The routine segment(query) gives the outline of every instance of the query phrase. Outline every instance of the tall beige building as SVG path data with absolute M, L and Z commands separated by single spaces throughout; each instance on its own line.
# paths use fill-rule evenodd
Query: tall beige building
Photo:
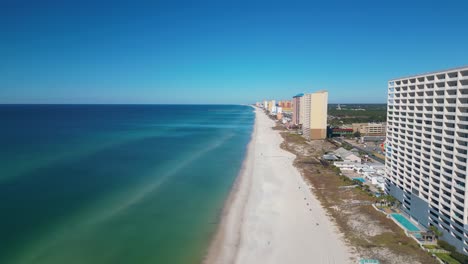
M 272 101 L 268 101 L 268 106 L 267 110 L 270 112 L 272 112 L 273 109 L 276 105 L 276 101 L 274 100 L 270 100 Z
M 319 91 L 314 93 L 306 94 L 301 98 L 300 106 L 303 120 L 302 125 L 302 131 L 304 136 L 309 139 L 325 139 L 326 137 L 327 116 L 328 100 L 328 91 Z

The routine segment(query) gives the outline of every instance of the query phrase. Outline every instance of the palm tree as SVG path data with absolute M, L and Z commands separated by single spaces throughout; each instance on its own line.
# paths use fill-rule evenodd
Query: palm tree
M 435 226 L 431 225 L 428 229 L 429 229 L 429 231 L 433 232 L 434 236 L 435 234 L 436 239 L 437 239 L 443 235 L 443 233 Z

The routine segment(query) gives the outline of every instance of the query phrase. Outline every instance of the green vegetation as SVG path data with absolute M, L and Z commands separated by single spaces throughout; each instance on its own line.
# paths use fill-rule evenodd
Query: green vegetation
M 448 251 L 456 251 L 456 248 L 455 247 L 451 245 L 447 242 L 443 240 L 439 240 L 438 242 L 438 246 L 439 246 L 444 249 Z
M 431 249 L 437 249 L 440 248 L 436 245 L 423 245 L 424 248 Z
M 277 123 L 275 127 L 273 127 L 273 131 L 274 130 L 286 131 L 287 129 L 282 124 L 278 123 Z
M 347 150 L 349 150 L 353 149 L 353 146 L 350 144 L 346 142 L 342 142 L 342 147 Z
M 459 263 L 464 264 L 468 264 L 468 256 L 465 255 L 461 253 L 457 252 L 451 252 L 450 255 L 450 257 L 458 261 Z
M 341 110 L 337 110 L 337 104 L 329 104 L 328 109 L 328 115 L 335 117 L 329 121 L 330 125 L 338 126 L 344 124 L 358 123 L 379 122 L 386 122 L 386 116 L 387 108 L 386 104 L 358 104 L 341 105 Z M 351 110 L 353 109 L 364 109 L 362 110 Z
M 287 137 L 287 142 L 290 142 L 296 144 L 306 144 L 307 140 L 301 135 L 292 133 L 282 133 L 283 137 Z
M 458 252 L 455 247 L 451 245 L 447 242 L 443 240 L 438 240 L 438 242 L 437 242 L 440 247 L 450 252 L 450 257 L 456 260 L 457 262 L 454 263 L 468 264 L 468 256 Z M 452 262 L 447 262 L 450 263 Z
M 442 236 L 442 232 L 436 227 L 435 226 L 431 226 L 430 225 L 429 230 L 433 232 L 436 237 L 438 238 Z
M 452 258 L 450 254 L 440 253 L 438 253 L 434 254 L 444 262 L 448 264 L 460 264 L 460 262 L 453 258 Z
M 378 197 L 377 198 L 377 202 L 381 205 L 379 206 L 384 206 L 395 207 L 393 206 L 398 205 L 399 201 L 394 197 L 390 195 L 382 195 Z

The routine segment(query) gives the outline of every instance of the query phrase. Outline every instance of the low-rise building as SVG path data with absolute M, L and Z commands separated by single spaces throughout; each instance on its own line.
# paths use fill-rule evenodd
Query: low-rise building
M 283 116 L 284 115 L 280 112 L 277 112 L 276 115 L 276 119 L 278 120 L 282 120 Z
M 343 148 L 339 148 L 333 152 L 335 155 L 339 157 L 344 161 L 358 162 L 359 163 L 362 161 L 360 157 L 354 154 L 354 153 Z
M 340 127 L 328 127 L 327 129 L 327 133 L 329 138 L 336 137 L 349 136 L 353 135 L 353 130 L 352 128 Z
M 337 167 L 341 170 L 347 170 L 351 171 L 354 170 L 354 165 L 356 165 L 356 163 L 355 162 L 345 161 L 336 161 L 332 164 Z
M 341 159 L 335 155 L 331 154 L 326 154 L 322 156 L 322 159 L 326 161 L 337 161 Z
M 353 123 L 352 126 L 353 132 L 358 132 L 362 135 L 385 135 L 386 131 L 386 124 L 384 123 Z
M 364 136 L 360 137 L 360 139 L 361 144 L 362 143 L 371 142 L 381 142 L 385 141 L 385 136 Z

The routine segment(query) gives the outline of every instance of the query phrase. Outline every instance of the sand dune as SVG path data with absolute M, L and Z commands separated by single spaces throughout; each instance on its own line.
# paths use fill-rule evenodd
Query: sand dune
M 329 219 L 318 201 L 313 195 L 297 170 L 293 165 L 294 155 L 280 148 L 282 139 L 278 132 L 270 128 L 275 124 L 262 111 L 257 109 L 256 114 L 255 128 L 242 171 L 232 191 L 226 206 L 218 232 L 212 244 L 205 260 L 206 264 L 216 264 L 239 263 L 243 264 L 256 263 L 353 263 L 351 249 L 345 245 L 338 231 Z

